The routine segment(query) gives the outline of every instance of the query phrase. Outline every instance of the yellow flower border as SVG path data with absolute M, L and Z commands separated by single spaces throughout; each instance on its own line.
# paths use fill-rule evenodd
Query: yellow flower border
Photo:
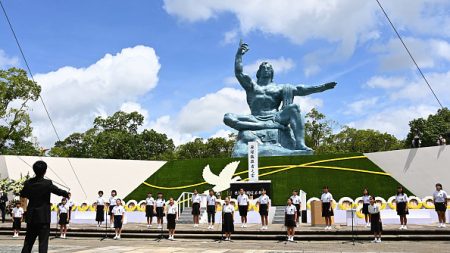
M 421 209 L 423 204 L 421 199 L 415 196 L 410 196 L 408 202 L 408 208 L 411 209 Z M 412 205 L 412 200 L 416 200 L 418 202 L 417 206 Z

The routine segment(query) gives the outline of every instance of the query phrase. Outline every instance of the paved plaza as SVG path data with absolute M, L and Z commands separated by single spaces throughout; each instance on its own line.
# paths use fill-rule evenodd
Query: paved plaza
M 253 252 L 258 253 L 269 252 L 274 253 L 281 252 L 316 252 L 320 253 L 331 252 L 381 252 L 385 253 L 404 252 L 416 252 L 420 253 L 427 252 L 450 252 L 450 241 L 437 241 L 433 242 L 427 241 L 409 241 L 383 242 L 379 244 L 375 244 L 367 242 L 353 244 L 341 241 L 324 241 L 289 243 L 269 241 L 237 241 L 217 243 L 212 240 L 181 240 L 172 241 L 164 240 L 160 242 L 147 239 L 122 239 L 118 241 L 111 240 L 101 241 L 95 238 L 70 238 L 68 239 L 56 239 L 50 241 L 49 252 L 58 253 L 68 252 L 87 253 L 99 253 L 103 252 L 114 253 L 123 253 L 127 252 L 134 253 L 142 253 L 146 252 L 161 253 L 181 252 L 185 253 L 196 252 L 219 253 L 249 253 Z M 0 253 L 20 252 L 21 246 L 23 242 L 23 237 L 18 239 L 13 239 L 8 236 L 0 236 Z M 33 252 L 37 252 L 37 248 L 35 244 Z

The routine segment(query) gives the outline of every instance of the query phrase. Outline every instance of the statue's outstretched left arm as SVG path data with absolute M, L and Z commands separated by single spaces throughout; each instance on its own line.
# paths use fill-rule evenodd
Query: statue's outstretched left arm
M 295 96 L 306 96 L 311 94 L 316 93 L 322 92 L 327 90 L 332 89 L 336 86 L 337 83 L 335 82 L 331 82 L 320 85 L 312 86 L 308 86 L 298 85 L 295 90 L 294 93 Z

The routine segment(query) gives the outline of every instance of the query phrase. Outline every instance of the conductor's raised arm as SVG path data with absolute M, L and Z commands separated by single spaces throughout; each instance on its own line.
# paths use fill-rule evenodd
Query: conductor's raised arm
M 69 193 L 66 191 L 59 188 L 52 183 L 50 187 L 51 194 L 52 193 L 56 195 L 61 196 L 62 196 L 66 198 L 68 198 Z
M 245 90 L 249 90 L 253 89 L 253 82 L 251 78 L 251 77 L 244 73 L 243 72 L 242 56 L 249 50 L 248 45 L 240 41 L 239 47 L 236 54 L 235 61 L 235 75 L 238 81 Z

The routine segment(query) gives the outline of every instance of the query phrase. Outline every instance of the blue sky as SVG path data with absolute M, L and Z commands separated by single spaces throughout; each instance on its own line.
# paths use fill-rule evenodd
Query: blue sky
M 120 109 L 128 111 L 137 110 L 147 116 L 145 126 L 167 133 L 178 145 L 195 137 L 224 136 L 231 130 L 220 122 L 225 112 L 246 113 L 245 94 L 233 77 L 233 61 L 240 37 L 249 44 L 250 50 L 244 57 L 247 72 L 253 75 L 257 64 L 265 58 L 274 63 L 276 83 L 318 84 L 330 81 L 339 82 L 335 90 L 298 99 L 305 113 L 314 106 L 333 120 L 359 128 L 374 128 L 404 138 L 409 120 L 435 112 L 439 108 L 374 1 L 338 0 L 312 1 L 214 1 L 169 0 L 165 1 L 55 1 L 3 0 L 36 78 L 43 89 L 43 96 L 62 136 L 87 129 L 95 116 L 110 114 Z M 450 3 L 446 1 L 403 1 L 381 1 L 435 89 L 444 105 L 449 104 L 450 58 Z M 0 67 L 25 66 L 5 20 L 0 17 Z M 34 133 L 40 143 L 46 147 L 56 140 L 39 104 L 31 104 Z

